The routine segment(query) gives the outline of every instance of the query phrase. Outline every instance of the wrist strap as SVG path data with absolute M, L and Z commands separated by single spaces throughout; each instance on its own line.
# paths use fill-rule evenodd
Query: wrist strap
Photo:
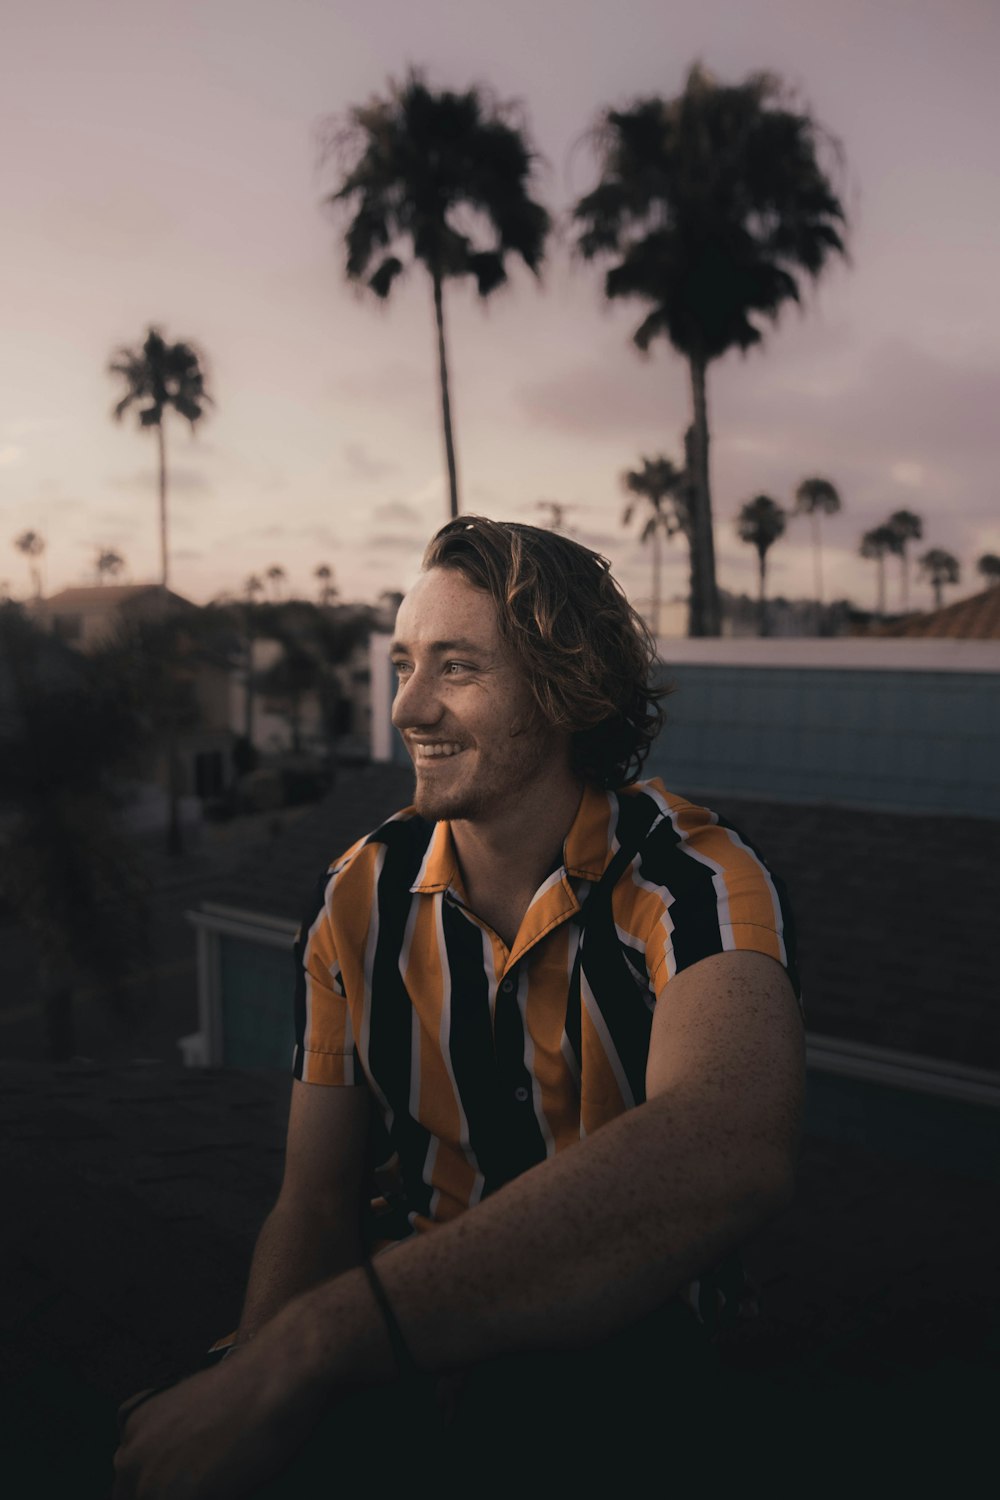
M 420 1373 L 413 1359 L 380 1279 L 371 1261 L 367 1259 L 362 1262 L 362 1267 L 373 1295 L 381 1312 L 399 1377 L 403 1379 L 410 1379 L 418 1377 Z

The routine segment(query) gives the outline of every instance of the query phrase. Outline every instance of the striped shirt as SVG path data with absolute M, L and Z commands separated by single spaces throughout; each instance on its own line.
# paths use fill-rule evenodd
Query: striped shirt
M 448 822 L 429 823 L 408 807 L 349 849 L 322 877 L 320 895 L 297 940 L 295 1077 L 309 1084 L 370 1087 L 396 1156 L 408 1225 L 419 1230 L 450 1220 L 518 1173 L 563 1149 L 643 1100 L 652 1011 L 675 975 L 712 953 L 735 950 L 761 951 L 784 965 L 798 994 L 790 919 L 783 888 L 745 838 L 712 812 L 669 793 L 653 779 L 614 793 L 587 787 L 564 845 L 563 862 L 538 888 L 510 948 L 467 904 Z M 581 921 L 581 908 L 623 845 L 624 872 L 608 890 L 607 921 Z

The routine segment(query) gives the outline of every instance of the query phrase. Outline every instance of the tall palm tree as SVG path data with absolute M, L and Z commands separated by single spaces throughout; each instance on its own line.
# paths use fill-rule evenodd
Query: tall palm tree
M 760 494 L 742 505 L 736 521 L 736 529 L 741 540 L 753 546 L 758 553 L 759 586 L 758 601 L 759 635 L 764 636 L 768 634 L 766 598 L 766 560 L 769 549 L 784 533 L 786 528 L 786 513 L 778 503 L 765 494 Z
M 935 609 L 941 609 L 943 601 L 943 585 L 957 584 L 960 580 L 960 566 L 957 558 L 944 548 L 931 548 L 919 560 L 920 573 L 928 580 L 934 593 Z
M 321 605 L 329 605 L 336 596 L 337 590 L 333 581 L 333 569 L 328 564 L 320 564 L 314 570 L 314 576 L 319 580 L 320 588 L 319 601 Z
M 1000 585 L 1000 556 L 990 553 L 985 553 L 977 560 L 976 569 L 986 581 L 989 587 Z
M 114 419 L 120 421 L 132 403 L 145 403 L 138 406 L 139 425 L 143 428 L 155 427 L 158 440 L 159 470 L 159 508 L 162 587 L 168 587 L 167 510 L 167 476 L 164 431 L 164 414 L 170 407 L 190 422 L 192 434 L 212 399 L 206 391 L 201 355 L 188 343 L 167 344 L 156 327 L 150 327 L 141 349 L 120 348 L 108 367 L 109 373 L 120 376 L 125 384 L 125 394 L 113 409 Z
M 43 537 L 33 530 L 27 530 L 15 538 L 14 546 L 25 555 L 29 562 L 34 598 L 40 598 L 42 593 L 41 568 L 38 561 L 44 553 L 46 545 Z
M 650 627 L 655 637 L 661 634 L 661 541 L 663 537 L 670 539 L 679 531 L 686 531 L 689 513 L 686 501 L 687 472 L 679 469 L 665 456 L 652 459 L 642 458 L 642 469 L 625 471 L 622 476 L 622 483 L 627 492 L 636 498 L 628 501 L 623 511 L 622 522 L 625 527 L 629 525 L 640 501 L 645 501 L 640 539 L 643 544 L 652 542 L 652 605 Z
M 473 276 L 480 297 L 487 297 L 507 280 L 505 257 L 516 253 L 537 276 L 550 224 L 549 213 L 528 195 L 535 155 L 522 123 L 514 123 L 512 107 L 499 105 L 480 90 L 431 92 L 420 73 L 412 69 L 402 84 L 390 80 L 388 98 L 376 97 L 351 109 L 346 121 L 334 120 L 327 127 L 327 154 L 335 153 L 343 173 L 339 188 L 325 200 L 333 207 L 350 204 L 354 215 L 345 232 L 347 278 L 364 283 L 379 299 L 386 299 L 403 267 L 404 244 L 429 274 L 433 293 L 443 428 L 452 518 L 458 515 L 458 487 L 446 350 L 443 287 L 447 278 Z M 472 237 L 470 218 L 485 230 L 485 243 Z
M 899 543 L 899 554 L 901 566 L 901 596 L 902 608 L 904 612 L 908 610 L 909 576 L 909 560 L 907 548 L 910 540 L 920 540 L 923 535 L 923 526 L 921 517 L 915 513 L 902 509 L 891 514 L 886 524 L 897 536 Z
M 274 601 L 279 602 L 281 595 L 281 591 L 287 577 L 286 571 L 281 565 L 275 564 L 268 567 L 265 575 L 271 587 Z
M 586 258 L 619 257 L 604 277 L 607 297 L 637 297 L 651 308 L 632 338 L 645 353 L 655 337 L 664 336 L 689 364 L 693 411 L 691 535 L 696 593 L 692 612 L 695 634 L 718 635 L 720 627 L 709 474 L 708 365 L 734 347 L 744 350 L 762 341 L 761 320 L 775 320 L 784 302 L 799 300 L 801 274 L 817 277 L 833 253 L 844 253 L 844 210 L 821 162 L 822 131 L 807 112 L 795 109 L 776 76 L 759 72 L 736 86 L 723 86 L 696 64 L 678 98 L 642 98 L 629 109 L 606 111 L 593 134 L 602 169 L 599 185 L 576 204 L 572 214 L 581 227 L 579 250 Z
M 877 600 L 876 611 L 879 616 L 885 615 L 885 557 L 890 554 L 899 555 L 902 545 L 897 534 L 886 523 L 864 532 L 858 552 L 863 558 L 875 561 L 877 565 Z
M 842 510 L 842 502 L 838 491 L 829 480 L 818 477 L 809 477 L 801 481 L 795 492 L 795 514 L 805 514 L 811 516 L 813 539 L 816 597 L 818 604 L 823 605 L 823 589 L 820 520 L 822 514 L 832 515 Z

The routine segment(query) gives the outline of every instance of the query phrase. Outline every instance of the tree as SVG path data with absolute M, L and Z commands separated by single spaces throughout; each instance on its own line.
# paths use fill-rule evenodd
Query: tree
M 822 132 L 807 112 L 797 110 L 776 76 L 758 72 L 736 86 L 723 86 L 698 64 L 690 70 L 683 92 L 675 99 L 645 98 L 627 109 L 606 111 L 593 134 L 602 169 L 599 185 L 575 205 L 573 216 L 582 227 L 578 243 L 584 258 L 619 257 L 604 277 L 606 296 L 639 298 L 651 309 L 632 337 L 644 354 L 656 337 L 663 336 L 689 364 L 693 413 L 691 453 L 691 541 L 696 591 L 692 606 L 693 634 L 718 635 L 720 627 L 710 488 L 707 377 L 708 365 L 734 347 L 745 350 L 762 341 L 761 320 L 775 320 L 786 301 L 800 301 L 800 275 L 818 276 L 834 253 L 844 253 L 844 211 L 821 162 Z
M 885 614 L 885 557 L 890 554 L 899 555 L 902 545 L 897 534 L 886 523 L 864 533 L 858 552 L 863 558 L 875 561 L 877 565 L 877 600 L 876 611 L 880 617 Z
M 279 602 L 281 595 L 281 589 L 287 578 L 286 571 L 281 565 L 274 564 L 268 567 L 265 575 L 271 587 L 274 601 Z
M 818 477 L 809 477 L 801 481 L 795 492 L 795 514 L 805 514 L 811 516 L 813 539 L 816 596 L 818 604 L 823 605 L 823 589 L 820 521 L 822 514 L 833 515 L 842 509 L 841 498 L 836 488 L 829 480 Z
M 40 598 L 42 593 L 41 568 L 37 561 L 44 553 L 46 544 L 43 537 L 38 533 L 32 530 L 26 530 L 17 537 L 14 542 L 15 547 L 24 554 L 29 561 L 29 565 L 33 590 L 35 598 Z
M 365 284 L 379 299 L 386 299 L 403 267 L 404 244 L 429 275 L 433 293 L 443 428 L 452 518 L 458 515 L 458 483 L 448 378 L 443 290 L 446 279 L 473 276 L 479 296 L 485 298 L 507 281 L 506 256 L 516 253 L 537 276 L 550 224 L 549 213 L 528 195 L 535 155 L 522 122 L 514 120 L 512 107 L 499 105 L 482 90 L 431 92 L 418 71 L 411 70 L 402 85 L 390 80 L 388 98 L 375 97 L 327 125 L 325 155 L 335 154 L 343 173 L 339 188 L 325 200 L 335 209 L 350 203 L 354 213 L 345 233 L 347 278 Z
M 117 577 L 125 566 L 124 558 L 116 551 L 112 549 L 98 549 L 95 565 L 98 576 L 99 582 L 103 584 L 106 576 Z
M 766 557 L 771 545 L 784 534 L 786 527 L 786 514 L 783 508 L 766 494 L 759 494 L 741 507 L 736 522 L 736 529 L 741 540 L 753 546 L 758 554 L 759 581 L 758 602 L 758 632 L 762 637 L 768 634 L 766 599 Z
M 986 581 L 988 586 L 997 586 L 1000 582 L 1000 556 L 990 553 L 982 554 L 976 564 L 977 570 Z
M 947 584 L 957 584 L 960 580 L 960 566 L 956 557 L 945 549 L 939 548 L 931 548 L 919 560 L 920 571 L 930 584 L 934 594 L 935 609 L 941 609 L 943 601 L 943 587 Z
M 140 713 L 103 649 L 89 658 L 41 631 L 17 608 L 8 604 L 0 608 L 0 785 L 5 803 L 0 858 L 0 897 L 35 941 L 48 1056 L 59 1061 L 76 1053 L 74 995 L 84 977 L 95 980 L 118 1015 L 125 1013 L 124 974 L 144 948 L 146 936 L 145 882 L 139 871 L 135 847 L 122 829 L 113 775 L 130 769 L 145 737 Z
M 132 403 L 147 403 L 137 406 L 140 428 L 156 428 L 159 459 L 159 508 L 162 587 L 168 587 L 167 507 L 167 475 L 163 416 L 170 407 L 190 422 L 192 434 L 212 399 L 206 391 L 201 355 L 188 343 L 167 344 L 157 329 L 151 326 L 143 345 L 137 349 L 121 348 L 108 366 L 109 373 L 120 376 L 125 384 L 125 394 L 113 409 L 114 419 L 120 421 Z
M 652 591 L 651 630 L 657 638 L 661 632 L 661 538 L 671 539 L 678 531 L 686 531 L 689 514 L 686 499 L 688 477 L 686 471 L 678 468 L 666 457 L 661 456 L 653 459 L 643 457 L 641 470 L 627 471 L 622 475 L 622 483 L 627 492 L 637 498 L 626 503 L 622 518 L 623 526 L 629 525 L 640 501 L 645 501 L 643 525 L 640 536 L 641 543 L 652 542 Z
M 899 553 L 901 568 L 901 603 L 904 612 L 908 610 L 909 575 L 909 561 L 907 547 L 910 540 L 920 540 L 923 535 L 922 518 L 915 513 L 903 509 L 895 512 L 888 518 L 887 525 L 895 534 L 899 543 Z
M 325 606 L 331 604 L 336 597 L 338 591 L 333 581 L 333 570 L 328 564 L 320 564 L 314 570 L 314 575 L 319 581 L 320 586 L 319 599 L 320 604 Z

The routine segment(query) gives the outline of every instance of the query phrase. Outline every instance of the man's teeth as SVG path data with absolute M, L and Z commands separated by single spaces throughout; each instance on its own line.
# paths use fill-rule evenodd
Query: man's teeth
M 433 742 L 435 743 L 418 743 L 416 747 L 419 757 L 427 757 L 440 758 L 456 754 L 463 748 L 456 743 Z

